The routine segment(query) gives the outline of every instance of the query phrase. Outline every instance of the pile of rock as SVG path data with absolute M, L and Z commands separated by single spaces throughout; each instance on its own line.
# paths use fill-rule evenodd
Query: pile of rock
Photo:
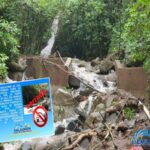
M 106 149 L 113 150 L 117 148 L 123 150 L 127 150 L 131 145 L 131 140 L 135 132 L 139 129 L 144 129 L 148 124 L 147 117 L 143 111 L 143 108 L 139 104 L 139 100 L 135 97 L 128 93 L 122 90 L 117 90 L 113 84 L 115 84 L 116 80 L 115 72 L 109 73 L 114 67 L 113 60 L 113 56 L 102 61 L 101 62 L 98 58 L 92 61 L 91 63 L 77 60 L 73 61 L 72 71 L 74 71 L 74 75 L 78 77 L 70 76 L 69 80 L 69 84 L 72 89 L 63 88 L 58 88 L 53 95 L 53 101 L 55 124 L 56 128 L 55 132 L 55 136 L 16 142 L 12 144 L 13 143 L 5 143 L 0 149 L 7 149 L 14 150 L 18 149 L 29 150 L 43 150 L 41 149 L 50 150 L 86 150 L 91 149 L 96 150 L 100 150 Z M 95 73 L 98 68 L 100 74 L 107 74 L 109 75 L 100 75 Z M 93 88 L 91 88 L 85 84 L 89 85 Z M 83 80 L 84 84 L 81 82 Z
M 94 147 L 94 145 L 98 145 L 97 150 L 106 148 L 114 150 L 114 145 L 110 137 L 110 134 L 108 134 L 108 128 L 107 130 L 106 125 L 109 127 L 113 135 L 114 141 L 118 148 L 124 150 L 128 149 L 132 142 L 128 142 L 133 138 L 134 133 L 132 132 L 135 132 L 139 129 L 144 129 L 148 124 L 147 117 L 143 111 L 143 109 L 139 106 L 138 99 L 130 94 L 122 90 L 116 90 L 116 91 L 109 94 L 105 94 L 93 92 L 89 95 L 93 96 L 92 102 L 92 106 L 89 113 L 88 111 L 87 113 L 87 109 L 89 105 L 89 100 L 87 99 L 81 102 L 80 100 L 80 105 L 84 107 L 78 107 L 75 112 L 79 115 L 79 116 L 69 124 L 67 129 L 63 130 L 63 132 L 67 130 L 70 130 L 74 132 L 78 132 L 74 135 L 82 134 L 81 135 L 85 133 L 86 132 L 96 131 L 96 137 L 90 136 L 87 138 L 83 138 L 74 148 L 74 150 L 80 150 L 80 148 L 84 149 L 85 150 L 89 149 L 89 147 Z M 66 145 L 70 145 L 65 143 L 65 147 L 69 147 Z M 119 145 L 120 140 L 123 141 Z M 93 140 L 97 140 L 93 143 Z M 86 143 L 85 145 L 82 143 Z

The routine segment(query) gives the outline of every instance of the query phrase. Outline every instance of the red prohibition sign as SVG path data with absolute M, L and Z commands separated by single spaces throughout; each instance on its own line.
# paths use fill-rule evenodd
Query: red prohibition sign
M 34 122 L 38 127 L 42 127 L 45 126 L 48 120 L 48 114 L 46 109 L 42 106 L 37 106 L 34 110 L 33 114 L 33 118 Z

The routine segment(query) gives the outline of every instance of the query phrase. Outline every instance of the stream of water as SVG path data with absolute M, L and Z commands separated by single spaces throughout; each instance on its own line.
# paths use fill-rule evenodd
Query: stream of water
M 103 83 L 103 79 L 106 79 L 107 75 L 99 75 L 92 71 L 92 67 L 90 63 L 91 62 L 86 62 L 84 67 L 79 67 L 80 65 L 80 61 L 77 59 L 73 59 L 72 64 L 72 69 L 75 76 L 78 77 L 84 81 L 84 83 L 86 83 L 96 89 L 100 92 L 105 93 L 113 91 L 115 89 L 116 89 L 114 82 L 108 81 L 106 81 L 108 85 L 106 87 Z M 80 86 L 80 90 L 81 89 L 85 87 Z
M 41 50 L 41 54 L 40 54 L 42 58 L 48 58 L 51 54 L 52 50 L 55 40 L 58 29 L 59 20 L 59 16 L 56 16 L 54 20 L 53 21 L 51 29 L 51 37 L 48 41 L 47 46 L 43 49 Z

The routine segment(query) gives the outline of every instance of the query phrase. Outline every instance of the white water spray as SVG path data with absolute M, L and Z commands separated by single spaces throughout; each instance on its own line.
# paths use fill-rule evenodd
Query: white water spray
M 56 16 L 52 24 L 51 31 L 52 29 L 51 37 L 48 41 L 47 45 L 43 50 L 42 48 L 40 56 L 43 58 L 48 58 L 51 54 L 51 53 L 55 40 L 58 29 L 59 20 L 59 16 Z

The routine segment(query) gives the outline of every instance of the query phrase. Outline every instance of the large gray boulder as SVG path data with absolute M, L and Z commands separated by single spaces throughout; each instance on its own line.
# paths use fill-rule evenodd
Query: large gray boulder
M 114 63 L 111 61 L 107 59 L 103 59 L 105 60 L 101 61 L 99 68 L 99 72 L 97 73 L 102 74 L 108 74 L 111 70 L 115 68 Z
M 75 88 L 79 88 L 80 86 L 80 80 L 75 77 L 76 76 L 70 75 L 69 74 L 69 79 L 68 80 L 69 86 Z

